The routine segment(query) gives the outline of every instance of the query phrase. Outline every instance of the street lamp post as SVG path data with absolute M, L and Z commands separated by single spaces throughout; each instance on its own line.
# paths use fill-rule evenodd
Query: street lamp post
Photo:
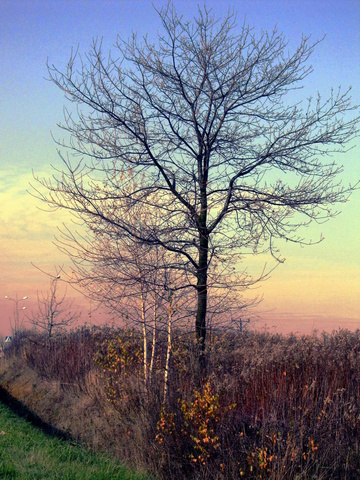
M 19 302 L 21 302 L 27 300 L 28 298 L 27 296 L 21 297 L 23 298 L 18 299 L 16 294 L 15 298 L 11 298 L 6 295 L 5 298 L 6 299 L 11 301 L 14 302 L 15 306 L 14 314 L 14 318 L 15 324 L 14 322 L 14 327 L 11 325 L 13 329 L 13 334 L 15 335 L 19 332 L 20 328 L 20 323 L 19 306 Z M 25 310 L 27 306 L 23 306 L 20 310 Z

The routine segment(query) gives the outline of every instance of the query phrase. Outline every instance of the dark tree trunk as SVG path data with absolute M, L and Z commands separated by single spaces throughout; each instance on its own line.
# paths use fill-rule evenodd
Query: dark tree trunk
M 208 238 L 204 238 L 200 243 L 199 264 L 199 268 L 197 278 L 197 291 L 198 301 L 196 319 L 196 337 L 202 351 L 204 351 L 205 346 L 206 332 L 206 324 L 207 302 L 207 272 L 208 250 Z
M 199 232 L 200 236 L 199 241 L 199 259 L 197 275 L 197 296 L 198 300 L 196 318 L 196 336 L 198 347 L 198 358 L 199 360 L 200 372 L 204 372 L 205 366 L 205 356 L 204 358 L 206 335 L 206 325 L 207 303 L 207 284 L 208 262 L 209 234 L 207 228 L 207 207 L 206 184 L 206 180 L 201 193 L 202 201 L 202 210 L 199 219 Z

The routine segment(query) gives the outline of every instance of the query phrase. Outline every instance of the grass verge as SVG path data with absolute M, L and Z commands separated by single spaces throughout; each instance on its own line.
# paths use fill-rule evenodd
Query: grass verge
M 30 424 L 25 419 L 20 418 L 5 405 L 0 402 L 0 479 L 18 479 L 25 480 L 36 479 L 91 480 L 103 480 L 107 479 L 118 480 L 145 480 L 145 476 L 130 472 L 124 467 L 115 461 L 105 456 L 100 456 L 75 444 L 47 434 Z

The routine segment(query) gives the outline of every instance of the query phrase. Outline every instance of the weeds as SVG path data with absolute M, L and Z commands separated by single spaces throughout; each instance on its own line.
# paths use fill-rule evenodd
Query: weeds
M 144 468 L 163 479 L 310 479 L 354 479 L 360 477 L 360 332 L 338 331 L 330 335 L 297 337 L 245 332 L 239 335 L 220 334 L 212 340 L 207 356 L 207 379 L 200 379 L 196 373 L 195 347 L 190 336 L 174 334 L 170 364 L 171 374 L 166 403 L 163 399 L 166 338 L 159 342 L 150 385 L 144 386 L 142 363 L 142 336 L 136 332 L 112 329 L 82 329 L 53 339 L 51 346 L 34 337 L 25 338 L 13 347 L 14 355 L 45 381 L 57 383 L 65 400 L 75 388 L 79 399 L 91 398 L 93 402 L 90 410 L 98 427 L 96 431 L 97 441 L 91 440 L 90 422 L 85 420 L 86 412 L 76 407 L 79 420 L 84 425 L 82 436 L 88 442 L 138 467 Z M 16 381 L 3 374 L 3 384 L 7 382 L 8 388 L 15 388 Z M 12 353 L 8 350 L 6 361 L 9 365 Z M 42 408 L 40 400 L 37 405 L 39 416 Z

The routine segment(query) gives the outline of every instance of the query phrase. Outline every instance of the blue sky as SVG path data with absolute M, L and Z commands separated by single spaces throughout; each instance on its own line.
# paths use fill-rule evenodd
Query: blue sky
M 48 282 L 31 266 L 31 262 L 47 266 L 67 262 L 52 244 L 52 239 L 63 217 L 48 215 L 38 210 L 38 203 L 26 193 L 33 169 L 38 173 L 51 173 L 50 164 L 60 165 L 51 133 L 58 137 L 61 133 L 56 125 L 62 118 L 62 111 L 65 101 L 62 94 L 47 78 L 46 62 L 53 63 L 60 69 L 64 69 L 73 46 L 83 53 L 88 50 L 93 37 L 103 37 L 104 49 L 113 48 L 117 35 L 127 38 L 134 30 L 141 36 L 148 33 L 152 38 L 160 27 L 159 19 L 150 1 L 140 0 L 65 1 L 11 0 L 0 0 L 0 202 L 0 233 L 1 261 L 0 297 L 30 294 L 36 297 L 36 289 L 46 288 Z M 308 233 L 315 238 L 322 232 L 326 240 L 317 246 L 305 249 L 285 245 L 283 252 L 287 260 L 257 292 L 264 295 L 264 301 L 260 309 L 272 324 L 277 323 L 275 318 L 296 317 L 326 321 L 345 322 L 349 319 L 360 321 L 360 307 L 358 299 L 360 258 L 358 250 L 360 198 L 359 192 L 355 192 L 350 202 L 343 207 L 341 215 L 321 228 L 314 226 Z M 272 30 L 275 25 L 288 38 L 290 50 L 298 44 L 302 35 L 311 35 L 314 42 L 326 35 L 323 42 L 318 45 L 311 59 L 315 72 L 306 80 L 303 93 L 305 99 L 319 90 L 326 98 L 333 87 L 353 85 L 353 102 L 360 104 L 360 1 L 289 0 L 285 1 L 271 0 L 218 1 L 208 0 L 206 4 L 216 16 L 224 16 L 229 8 L 235 8 L 240 26 L 244 20 L 257 31 Z M 338 160 L 345 165 L 343 179 L 347 182 L 360 178 L 360 149 L 357 145 L 352 151 Z M 190 19 L 197 12 L 197 1 L 175 0 L 176 9 Z M 0 333 L 7 328 L 10 313 L 5 304 L 0 323 Z M 164 3 L 156 0 L 153 5 L 160 7 Z

